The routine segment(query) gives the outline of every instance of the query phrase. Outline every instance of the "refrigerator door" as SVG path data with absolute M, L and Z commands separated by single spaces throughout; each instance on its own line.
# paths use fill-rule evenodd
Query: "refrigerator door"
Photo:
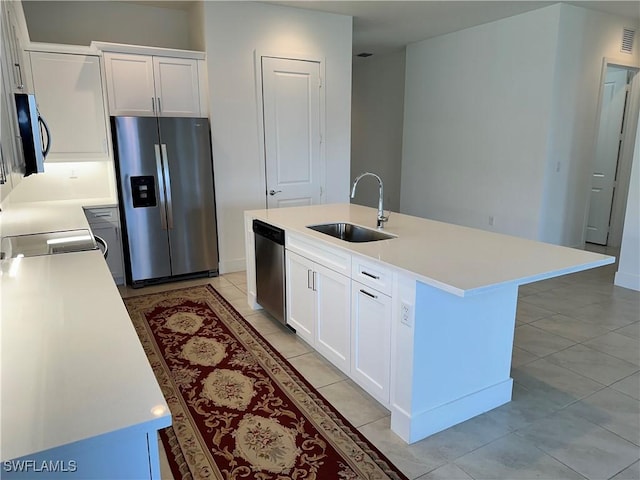
M 171 276 L 170 255 L 165 205 L 166 201 L 162 173 L 162 163 L 160 153 L 157 119 L 150 117 L 112 117 L 112 125 L 114 133 L 121 208 L 124 218 L 131 282 L 139 282 L 143 280 Z
M 165 163 L 165 179 L 167 191 L 167 222 L 169 226 L 169 240 L 171 253 L 172 275 L 178 275 L 218 270 L 217 230 L 216 225 L 212 158 L 208 119 L 204 118 L 179 118 L 159 117 L 159 124 L 162 155 Z

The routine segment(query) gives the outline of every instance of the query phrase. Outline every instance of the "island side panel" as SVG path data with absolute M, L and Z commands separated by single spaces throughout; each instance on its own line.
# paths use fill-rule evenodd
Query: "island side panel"
M 409 444 L 511 401 L 512 383 L 510 372 L 517 300 L 517 285 L 511 285 L 466 297 L 460 297 L 427 285 L 421 282 L 416 282 L 415 323 L 413 337 L 413 355 L 411 369 L 411 402 L 408 419 L 393 422 L 393 414 L 402 415 L 396 408 L 392 413 L 392 425 L 410 424 L 409 430 L 399 433 Z
M 245 221 L 245 255 L 246 267 L 247 289 L 247 302 L 251 309 L 255 310 L 263 308 L 257 303 L 256 275 L 255 266 L 255 239 L 253 231 L 253 216 L 245 213 L 244 217 Z
M 13 479 L 31 479 L 40 477 L 50 479 L 81 479 L 85 480 L 111 478 L 138 480 L 143 479 L 160 480 L 160 473 L 157 429 L 171 425 L 171 416 L 143 425 L 135 426 L 72 443 L 15 459 L 3 461 L 2 478 Z

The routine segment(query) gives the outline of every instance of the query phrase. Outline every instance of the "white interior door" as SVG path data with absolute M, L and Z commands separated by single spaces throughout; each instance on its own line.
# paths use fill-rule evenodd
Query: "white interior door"
M 269 57 L 262 57 L 262 80 L 267 208 L 308 205 L 320 203 L 321 195 L 321 171 L 320 164 L 321 142 L 320 101 L 320 63 L 316 62 Z
M 611 66 L 607 70 L 603 90 L 600 123 L 596 149 L 596 157 L 592 179 L 592 186 L 586 236 L 586 242 L 606 245 L 608 237 L 617 166 L 620 147 L 623 119 L 627 89 L 627 69 Z

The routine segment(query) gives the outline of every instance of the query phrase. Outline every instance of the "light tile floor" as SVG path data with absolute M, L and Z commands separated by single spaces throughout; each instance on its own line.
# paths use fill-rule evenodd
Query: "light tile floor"
M 250 310 L 246 301 L 246 277 L 243 272 L 228 274 L 217 278 L 192 280 L 134 290 L 121 286 L 122 297 L 210 282 L 277 349 L 354 425 L 411 479 L 431 480 L 476 479 L 541 479 L 640 480 L 640 293 L 613 286 L 614 265 L 522 286 L 519 293 L 512 372 L 515 382 L 512 402 L 411 445 L 407 445 L 389 429 L 389 412 L 302 341 L 263 312 Z M 163 463 L 164 478 L 171 478 L 167 466 Z

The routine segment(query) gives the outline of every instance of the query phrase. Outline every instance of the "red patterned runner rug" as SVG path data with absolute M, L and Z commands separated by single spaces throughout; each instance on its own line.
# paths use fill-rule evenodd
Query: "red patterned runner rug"
M 175 478 L 289 480 L 407 479 L 404 475 L 351 425 L 277 352 L 262 337 L 212 286 L 206 285 L 124 299 L 131 318 L 172 413 L 173 426 L 160 433 Z

